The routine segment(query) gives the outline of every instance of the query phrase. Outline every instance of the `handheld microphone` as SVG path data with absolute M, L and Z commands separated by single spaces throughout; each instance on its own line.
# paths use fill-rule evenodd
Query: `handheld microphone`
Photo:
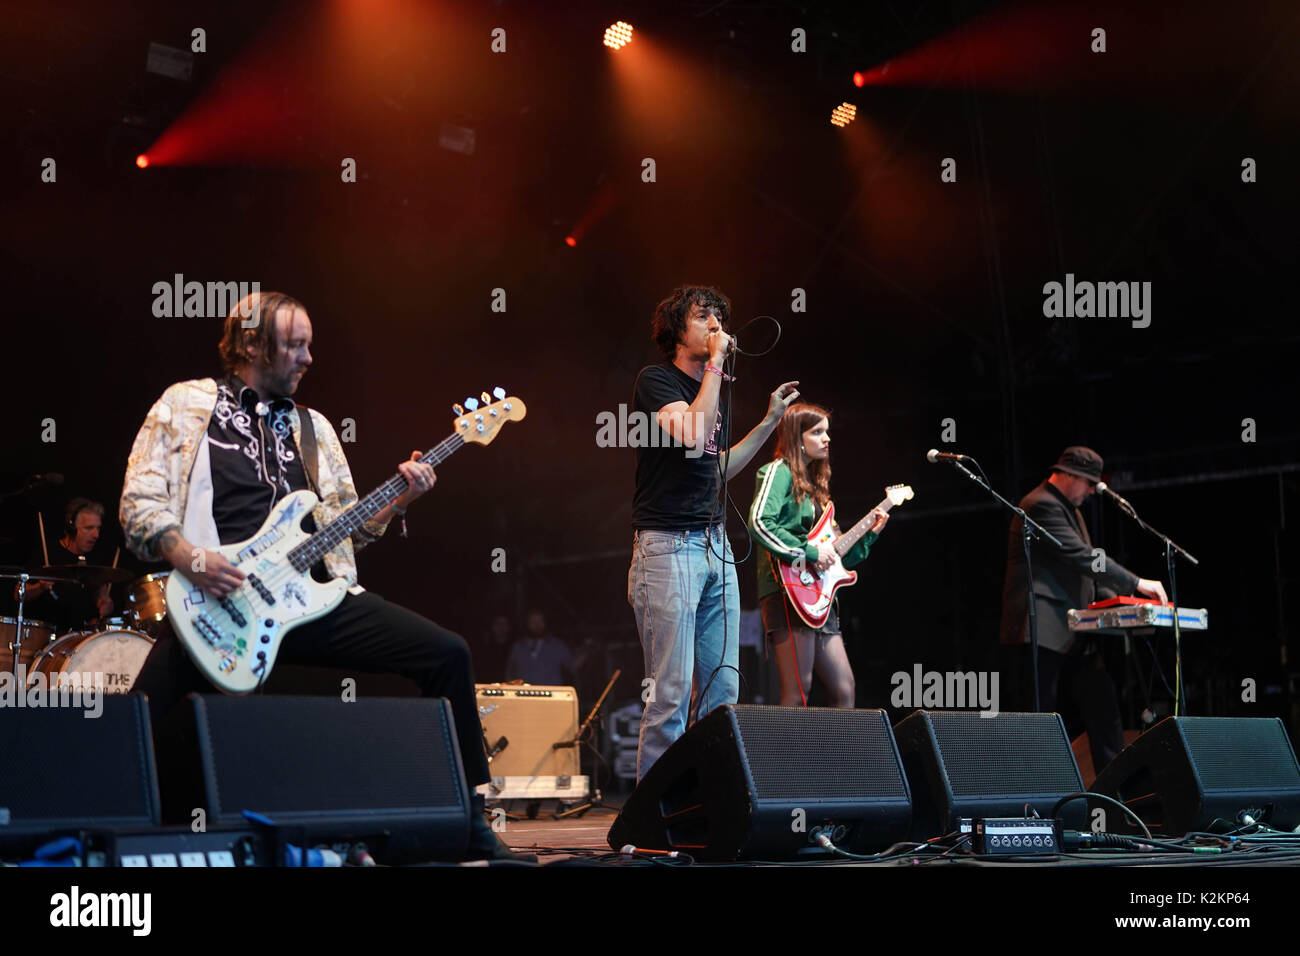
M 662 856 L 670 858 L 676 858 L 680 856 L 680 851 L 669 851 L 644 848 L 629 844 L 625 844 L 620 851 L 620 855 L 627 856 L 643 855 L 652 856 Z
M 969 460 L 969 456 L 952 453 L 944 453 L 932 448 L 926 454 L 926 459 L 931 463 L 936 463 L 940 461 L 949 461 L 960 462 Z
M 1110 497 L 1122 506 L 1128 509 L 1132 510 L 1132 505 L 1124 498 L 1114 491 L 1104 482 L 1099 482 L 1094 486 L 1095 490 Z

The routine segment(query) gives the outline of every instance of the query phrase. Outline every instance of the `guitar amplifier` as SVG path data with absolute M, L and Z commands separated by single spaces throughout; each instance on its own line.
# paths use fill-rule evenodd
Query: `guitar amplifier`
M 492 782 L 478 788 L 488 799 L 548 799 L 579 800 L 587 795 L 587 778 L 580 775 L 580 751 L 578 745 L 556 748 L 555 744 L 572 740 L 579 726 L 577 693 L 573 687 L 519 684 L 477 684 L 476 699 L 480 719 L 489 748 L 496 748 L 504 737 L 505 746 L 489 760 Z

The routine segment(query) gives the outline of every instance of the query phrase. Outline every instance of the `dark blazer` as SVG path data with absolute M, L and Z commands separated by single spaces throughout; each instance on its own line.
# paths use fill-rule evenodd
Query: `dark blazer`
M 1036 597 L 1039 646 L 1066 654 L 1074 643 L 1074 634 L 1068 630 L 1068 609 L 1080 609 L 1097 599 L 1098 589 L 1123 595 L 1133 594 L 1138 580 L 1137 576 L 1107 556 L 1101 572 L 1093 571 L 1093 547 L 1081 514 L 1055 487 L 1045 480 L 1021 500 L 1020 508 L 1060 540 L 1065 547 L 1058 549 L 1048 541 L 1035 539 L 1032 544 L 1033 590 Z M 1012 519 L 1009 535 L 1003 594 L 1000 639 L 1005 644 L 1028 643 L 1029 635 L 1022 534 L 1023 522 L 1018 516 Z

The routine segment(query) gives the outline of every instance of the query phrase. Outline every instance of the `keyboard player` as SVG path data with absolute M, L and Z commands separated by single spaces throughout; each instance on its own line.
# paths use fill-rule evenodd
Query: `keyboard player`
M 1103 459 L 1094 451 L 1080 445 L 1066 448 L 1048 477 L 1021 500 L 1020 507 L 1063 543 L 1061 550 L 1045 540 L 1032 542 L 1033 589 L 1037 618 L 1040 711 L 1053 713 L 1065 704 L 1067 724 L 1080 718 L 1088 734 L 1094 769 L 1098 773 L 1124 747 L 1118 695 L 1093 637 L 1074 634 L 1068 627 L 1068 609 L 1085 607 L 1099 598 L 1135 593 L 1167 604 L 1166 592 L 1160 581 L 1141 578 L 1102 553 L 1097 555 L 1078 506 L 1093 494 L 1103 472 Z M 1022 519 L 1015 517 L 1009 533 L 1000 630 L 1002 683 L 1009 697 L 1002 710 L 1032 710 L 1032 683 Z

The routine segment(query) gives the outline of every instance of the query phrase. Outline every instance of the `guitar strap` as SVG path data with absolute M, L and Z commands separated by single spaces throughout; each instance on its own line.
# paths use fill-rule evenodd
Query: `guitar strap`
M 320 497 L 317 473 L 318 455 L 317 442 L 309 407 L 298 405 L 300 432 L 300 453 L 310 489 Z

